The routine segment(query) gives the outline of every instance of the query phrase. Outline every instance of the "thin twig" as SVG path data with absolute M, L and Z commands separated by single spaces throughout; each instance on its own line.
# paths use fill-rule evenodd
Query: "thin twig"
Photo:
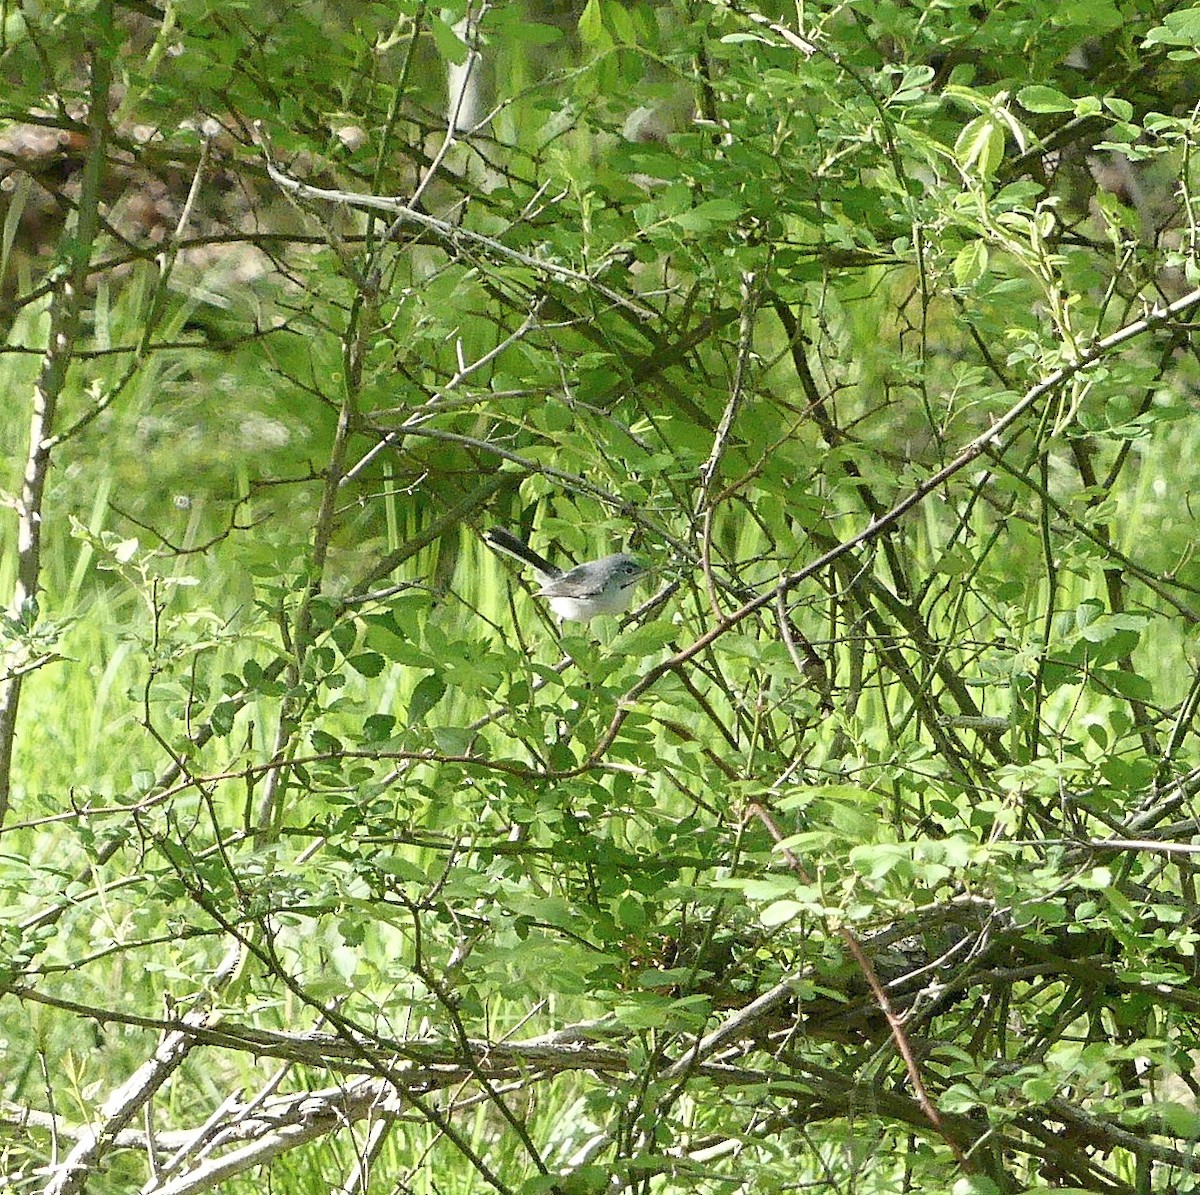
M 519 265 L 541 275 L 598 293 L 611 303 L 643 321 L 657 321 L 657 313 L 600 282 L 597 277 L 612 264 L 612 259 L 605 259 L 590 273 L 585 273 L 514 250 L 496 239 L 430 215 L 414 208 L 402 199 L 316 187 L 284 174 L 272 160 L 267 140 L 260 125 L 257 129 L 269 176 L 278 186 L 300 198 L 342 204 L 348 207 L 388 212 L 404 221 L 419 226 L 457 254 L 467 244 L 495 258 Z

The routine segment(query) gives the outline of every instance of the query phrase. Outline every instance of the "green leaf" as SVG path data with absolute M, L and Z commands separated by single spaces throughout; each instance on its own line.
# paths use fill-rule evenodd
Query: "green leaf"
M 1175 1136 L 1195 1141 L 1200 1135 L 1200 1113 L 1193 1107 L 1174 1101 L 1166 1101 L 1152 1105 L 1154 1109 Z
M 984 114 L 974 118 L 964 127 L 955 143 L 955 155 L 961 167 L 967 171 L 974 171 L 983 178 L 992 178 L 1003 158 L 1005 141 L 1004 132 L 998 121 L 989 115 Z
M 878 807 L 880 799 L 879 794 L 853 784 L 831 784 L 829 785 L 801 785 L 788 789 L 785 795 L 776 804 L 781 811 L 787 812 L 808 807 L 818 800 L 836 802 L 842 805 L 863 805 L 873 809 Z
M 343 749 L 343 744 L 336 736 L 315 728 L 310 734 L 310 740 L 315 751 L 321 754 L 339 754 Z
M 363 652 L 347 658 L 347 662 L 355 671 L 364 676 L 370 678 L 379 676 L 386 665 L 386 661 L 382 655 L 376 652 Z
M 956 255 L 952 268 L 956 284 L 961 287 L 976 283 L 987 271 L 989 260 L 988 248 L 981 238 L 966 244 Z
M 523 1181 L 520 1195 L 598 1195 L 610 1185 L 612 1172 L 607 1166 L 585 1164 L 572 1167 L 567 1174 L 534 1174 Z
M 439 752 L 449 756 L 461 756 L 466 755 L 477 736 L 477 732 L 465 727 L 436 726 L 432 728 L 433 738 Z
M 770 46 L 775 45 L 771 40 L 760 34 L 749 32 L 729 33 L 720 38 L 720 44 L 739 45 L 749 43 L 757 43 Z
M 901 877 L 911 877 L 915 874 L 911 851 L 907 844 L 882 843 L 884 844 L 865 844 L 853 847 L 849 853 L 849 863 L 867 879 L 876 880 L 882 879 L 894 871 L 900 872 Z
M 671 644 L 678 638 L 679 629 L 668 622 L 656 622 L 633 628 L 614 637 L 609 646 L 610 651 L 616 655 L 628 656 L 636 658 L 652 654 Z
M 1164 24 L 1153 28 L 1148 32 L 1144 40 L 1145 45 L 1160 44 L 1186 46 L 1194 48 L 1200 47 L 1200 6 L 1166 14 Z
M 436 14 L 428 14 L 429 28 L 439 54 L 445 61 L 454 65 L 461 65 L 466 62 L 470 48 L 459 37 L 448 23 Z
M 1148 679 L 1138 674 L 1115 668 L 1109 668 L 1096 673 L 1096 678 L 1102 687 L 1110 688 L 1129 700 L 1147 703 L 1154 702 L 1154 686 Z
M 934 68 L 925 64 L 907 67 L 893 92 L 887 99 L 888 104 L 907 104 L 924 98 L 928 93 L 928 88 L 935 75 Z
M 741 216 L 743 209 L 741 205 L 731 199 L 713 199 L 699 203 L 694 207 L 670 217 L 670 222 L 688 231 L 706 231 L 715 226 L 734 222 Z
M 1047 10 L 1048 17 L 1054 25 L 1086 31 L 1088 36 L 1097 36 L 1121 28 L 1126 22 L 1126 16 L 1112 0 L 1061 0 Z
M 1024 1188 L 1021 1195 L 1094 1195 L 1094 1189 L 1055 1185 L 1053 1186 L 1038 1185 Z
M 766 928 L 773 928 L 787 923 L 804 914 L 807 908 L 805 904 L 791 900 L 779 900 L 768 905 L 759 912 L 759 919 Z
M 1000 1195 L 1001 1190 L 997 1183 L 988 1176 L 980 1174 L 961 1175 L 956 1179 L 951 1189 L 951 1195 Z
M 605 25 L 603 0 L 587 0 L 578 22 L 578 29 L 580 40 L 584 47 L 593 52 L 604 52 L 614 48 L 614 40 Z
M 362 729 L 363 742 L 373 743 L 382 742 L 391 737 L 396 721 L 395 716 L 383 714 L 374 714 L 367 717 L 364 721 Z
M 352 622 L 338 622 L 330 628 L 330 635 L 338 649 L 344 655 L 348 654 L 354 646 L 357 639 L 357 629 Z
M 622 46 L 636 47 L 639 41 L 632 8 L 622 0 L 601 0 L 606 24 L 612 31 L 616 42 Z
M 1017 101 L 1028 111 L 1036 113 L 1068 112 L 1074 110 L 1075 101 L 1061 92 L 1054 88 L 1042 85 L 1031 85 L 1020 89 L 1016 94 Z
M 787 876 L 761 878 L 747 878 L 733 877 L 718 881 L 718 886 L 741 890 L 747 900 L 771 900 L 783 895 L 791 895 L 796 891 L 797 883 L 794 878 Z
M 156 774 L 150 770 L 138 770 L 133 773 L 131 779 L 131 788 L 138 795 L 149 793 L 157 784 Z
M 1029 1102 L 1035 1104 L 1042 1104 L 1055 1097 L 1059 1090 L 1060 1084 L 1059 1080 L 1052 1075 L 1044 1073 L 1024 1080 L 1021 1085 L 1022 1093 Z
M 210 716 L 210 723 L 215 733 L 219 738 L 229 734 L 232 729 L 238 709 L 238 705 L 230 701 L 217 703 Z
M 955 1113 L 966 1113 L 979 1106 L 981 1102 L 979 1095 L 969 1087 L 960 1083 L 953 1083 L 944 1090 L 939 1098 L 938 1103 L 940 1109 L 946 1112 Z
M 400 880 L 426 886 L 430 882 L 429 877 L 424 870 L 412 861 L 393 855 L 382 854 L 375 856 L 372 860 L 372 865 L 381 871 Z
M 433 673 L 422 678 L 414 687 L 408 710 L 407 725 L 411 727 L 421 723 L 446 692 L 445 682 L 439 674 Z

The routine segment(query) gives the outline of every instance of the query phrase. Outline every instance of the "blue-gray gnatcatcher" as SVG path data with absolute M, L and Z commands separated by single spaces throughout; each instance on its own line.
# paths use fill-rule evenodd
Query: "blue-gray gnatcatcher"
M 541 586 L 536 595 L 548 599 L 550 607 L 561 621 L 571 620 L 585 622 L 601 614 L 621 614 L 631 605 L 635 585 L 650 571 L 635 558 L 624 553 L 611 555 L 564 570 L 552 564 L 511 533 L 494 527 L 485 533 L 484 540 L 494 549 L 517 560 L 533 569 Z

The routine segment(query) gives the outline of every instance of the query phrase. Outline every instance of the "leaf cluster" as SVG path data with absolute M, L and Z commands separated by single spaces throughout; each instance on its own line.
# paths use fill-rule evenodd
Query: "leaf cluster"
M 812 1187 L 969 1192 L 1193 1190 L 1198 1117 L 1196 630 L 1200 609 L 1190 464 L 1196 453 L 1196 11 L 1100 0 L 1041 6 L 580 4 L 167 5 L 98 2 L 0 13 L 0 148 L 6 457 L 0 715 L 0 1029 L 11 1043 L 0 1148 L 14 1189 L 257 1190 L 259 1167 L 280 1187 L 556 1191 Z M 562 565 L 629 548 L 654 565 L 644 604 L 622 622 L 554 625 L 529 585 L 480 542 L 498 522 Z

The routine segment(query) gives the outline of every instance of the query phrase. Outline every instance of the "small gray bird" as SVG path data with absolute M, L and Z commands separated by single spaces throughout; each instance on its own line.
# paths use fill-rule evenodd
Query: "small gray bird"
M 485 541 L 494 549 L 532 568 L 541 586 L 536 595 L 545 598 L 561 622 L 568 620 L 586 622 L 601 614 L 622 614 L 632 603 L 634 587 L 649 572 L 648 568 L 632 556 L 622 553 L 611 555 L 564 570 L 554 565 L 506 530 L 493 527 L 484 534 Z

